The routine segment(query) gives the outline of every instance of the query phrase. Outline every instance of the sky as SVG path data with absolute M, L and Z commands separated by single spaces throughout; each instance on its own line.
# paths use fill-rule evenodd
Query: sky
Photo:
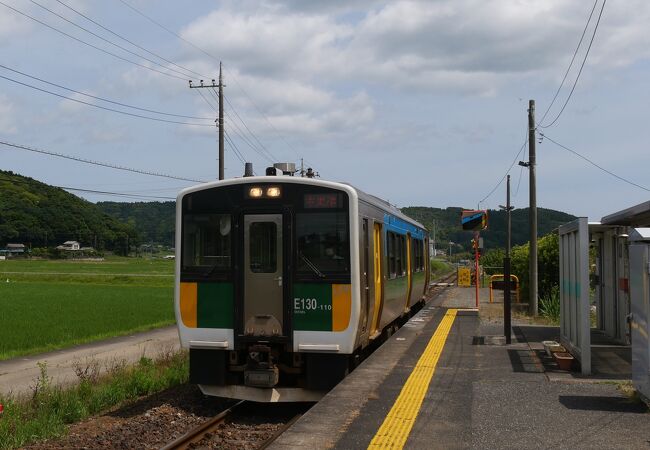
M 188 81 L 217 79 L 221 61 L 225 87 L 226 179 L 243 175 L 243 161 L 251 161 L 258 175 L 273 162 L 303 162 L 327 180 L 347 182 L 400 206 L 495 208 L 506 203 L 505 174 L 510 172 L 514 207 L 528 206 L 529 171 L 516 163 L 527 160 L 528 100 L 536 100 L 537 142 L 537 205 L 595 219 L 650 199 L 645 109 L 650 102 L 650 4 L 647 0 L 589 1 L 556 0 L 304 1 L 300 0 L 159 2 L 151 0 L 0 0 L 0 141 L 104 163 L 186 179 L 179 180 L 113 169 L 0 145 L 0 167 L 54 185 L 123 195 L 70 191 L 91 201 L 144 201 L 174 198 L 181 188 L 218 177 L 218 144 L 215 124 L 217 101 L 212 89 L 190 89 Z M 81 101 L 124 112 L 130 115 L 86 105 Z M 581 154 L 582 158 L 555 143 Z

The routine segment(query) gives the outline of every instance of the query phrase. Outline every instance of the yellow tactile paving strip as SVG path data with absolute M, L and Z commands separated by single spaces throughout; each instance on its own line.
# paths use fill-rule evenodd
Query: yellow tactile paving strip
M 368 449 L 399 449 L 403 448 L 414 424 L 448 336 L 457 313 L 457 309 L 449 309 L 443 318 L 402 389 L 399 395 L 384 421 L 369 445 Z

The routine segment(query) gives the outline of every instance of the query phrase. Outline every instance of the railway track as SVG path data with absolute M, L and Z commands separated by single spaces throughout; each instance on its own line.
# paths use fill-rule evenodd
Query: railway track
M 242 448 L 259 450 L 266 448 L 297 420 L 301 417 L 310 405 L 304 404 L 289 404 L 255 405 L 251 402 L 241 401 L 236 404 L 197 426 L 173 441 L 162 447 L 161 450 L 179 450 L 199 448 Z M 259 411 L 263 408 L 267 411 Z
M 221 439 L 225 435 L 235 448 L 265 449 L 296 421 L 297 421 L 308 408 L 303 405 L 298 407 L 294 412 L 286 411 L 287 407 L 291 408 L 297 405 L 258 405 L 254 407 L 251 402 L 241 401 L 202 423 L 163 447 L 160 450 L 180 450 L 196 448 L 228 448 Z M 261 406 L 269 410 L 263 413 L 266 417 L 267 427 L 263 430 L 257 430 L 250 428 L 241 429 L 238 425 L 246 415 L 246 411 L 254 408 L 257 412 Z M 429 297 L 435 297 L 438 292 L 452 285 L 456 277 L 456 273 L 452 272 L 431 283 Z M 282 419 L 277 424 L 277 417 L 273 417 L 274 409 L 285 408 L 281 413 Z M 268 427 L 268 422 L 274 422 L 275 427 L 272 431 Z

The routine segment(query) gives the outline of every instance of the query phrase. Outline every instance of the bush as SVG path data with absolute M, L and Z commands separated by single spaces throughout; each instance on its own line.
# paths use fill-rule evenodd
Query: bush
M 559 240 L 557 232 L 552 232 L 538 239 L 538 294 L 540 298 L 546 298 L 552 296 L 554 291 L 559 285 Z M 511 273 L 515 275 L 519 278 L 521 285 L 521 293 L 522 299 L 529 299 L 529 243 L 521 246 L 517 246 L 512 249 L 511 256 Z

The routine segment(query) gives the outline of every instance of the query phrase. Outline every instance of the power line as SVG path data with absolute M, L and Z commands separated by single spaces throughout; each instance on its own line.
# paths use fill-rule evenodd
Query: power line
M 541 136 L 558 146 L 581 158 L 602 171 L 626 183 L 646 191 L 650 192 L 650 189 L 629 180 L 624 178 L 601 166 L 591 160 L 585 156 L 559 143 L 548 136 L 540 132 Z
M 164 197 L 160 196 L 144 195 L 133 193 L 102 191 L 86 189 L 68 187 L 64 186 L 53 186 L 55 187 L 66 190 L 105 195 L 119 196 L 133 198 L 146 198 L 168 200 L 175 200 L 175 197 Z
M 260 156 L 265 159 L 272 163 L 277 162 L 270 158 L 265 154 L 248 138 L 239 126 L 230 115 L 231 114 L 226 113 L 226 117 L 228 117 L 231 121 L 228 123 L 234 127 L 230 129 L 245 143 Z
M 509 167 L 506 172 L 503 176 L 495 186 L 483 199 L 479 201 L 479 205 L 487 200 L 496 190 L 503 182 L 514 165 L 517 161 L 521 153 L 524 149 L 528 141 L 528 137 L 527 137 L 517 153 L 512 163 Z
M 523 175 L 524 166 L 522 165 L 520 170 L 520 174 L 518 179 L 517 186 L 516 190 L 514 194 L 514 197 L 517 197 L 519 191 L 520 185 Z M 523 158 L 524 162 L 526 159 L 526 149 L 524 149 L 524 153 Z
M 573 56 L 565 73 L 563 79 L 554 96 L 552 100 L 539 122 L 539 123 L 543 123 L 548 113 L 555 102 L 564 84 L 572 66 L 579 50 L 581 46 L 589 24 L 591 21 L 594 12 L 598 2 L 598 0 L 596 0 L 592 8 L 587 21 L 583 30 L 582 34 L 574 52 Z
M 185 122 L 159 118 L 152 117 L 139 114 L 131 113 L 95 104 L 56 93 L 48 90 L 1 75 L 0 78 L 1 78 L 15 83 L 33 89 L 61 98 L 78 103 L 113 112 L 129 116 L 155 121 L 169 123 L 192 126 L 199 126 L 210 127 L 210 124 L 205 124 Z
M 554 125 L 559 118 L 562 114 L 571 98 L 580 77 L 588 56 L 594 40 L 602 15 L 605 5 L 607 0 L 603 0 L 603 2 L 599 14 L 589 45 L 587 49 L 578 73 L 575 80 L 570 92 L 565 102 L 560 111 L 550 124 L 546 125 L 539 125 L 543 128 L 548 128 Z
M 46 185 L 51 187 L 60 189 L 90 193 L 119 196 L 134 198 L 148 198 L 170 200 L 176 200 L 172 197 L 165 197 L 145 195 L 134 193 L 117 192 L 103 191 L 63 186 L 53 185 Z M 12 178 L 8 177 L 2 173 L 0 173 L 0 181 L 7 181 L 12 183 L 25 184 L 23 185 L 33 186 L 33 184 L 25 180 Z M 43 182 L 37 181 L 39 183 Z
M 122 40 L 164 61 L 188 72 L 194 74 L 198 76 L 206 77 L 206 76 L 192 70 L 176 63 L 160 55 L 141 46 L 108 28 L 94 20 L 88 16 L 75 9 L 69 5 L 60 0 L 55 0 L 60 4 L 101 28 Z
M 198 50 L 207 56 L 215 60 L 215 61 L 219 61 L 219 59 L 207 52 L 190 41 L 184 38 L 172 30 L 166 27 L 152 18 L 128 3 L 123 0 L 118 0 L 123 4 L 138 14 L 154 24 L 159 27 L 181 40 L 187 44 Z
M 245 164 L 245 159 L 239 149 L 230 137 L 228 133 L 226 131 L 225 134 L 225 138 L 229 143 L 233 152 L 242 163 Z
M 133 6 L 124 0 L 118 0 L 130 9 L 157 26 L 194 48 L 215 61 L 221 62 L 221 60 L 197 45 L 186 39 Z M 230 75 L 232 80 L 234 80 L 238 87 L 245 95 L 253 106 L 272 128 L 276 133 L 295 154 L 299 157 L 301 156 L 297 151 L 284 137 L 271 122 L 236 78 L 232 73 Z M 227 66 L 224 70 L 228 71 Z M 273 155 L 270 156 L 274 159 Z
M 187 80 L 187 77 L 182 77 L 153 68 L 121 56 L 102 48 L 71 35 L 48 24 L 4 3 L 0 0 L 0 4 L 13 11 L 65 36 L 78 42 L 126 62 L 133 64 L 142 68 L 156 72 L 166 76 L 182 80 Z
M 199 93 L 199 94 L 208 105 L 216 112 L 218 112 L 218 108 L 213 105 L 205 96 L 201 91 L 200 89 L 196 89 L 195 91 Z M 213 120 L 215 119 L 210 119 Z
M 43 79 L 9 67 L 2 64 L 0 64 L 0 68 L 2 68 L 21 75 L 41 82 L 61 89 L 87 97 L 124 107 L 156 114 L 175 117 L 202 120 L 214 120 L 211 118 L 201 117 L 170 113 L 135 106 L 119 102 L 93 95 L 69 88 L 59 84 L 47 81 Z
M 238 113 L 232 104 L 225 95 L 224 98 L 230 107 L 233 112 L 248 132 L 259 145 L 270 157 L 270 162 L 277 162 L 277 158 L 265 147 L 257 137 L 250 129 Z
M 176 70 L 140 54 L 130 50 L 84 27 L 48 8 L 33 0 L 28 0 L 32 3 L 47 11 L 72 25 L 113 46 L 119 49 L 149 62 L 162 68 L 178 74 L 184 77 L 188 77 L 187 73 Z
M 51 151 L 44 150 L 17 144 L 15 144 L 0 140 L 0 144 L 7 146 L 32 152 L 52 156 L 84 163 L 99 166 L 146 175 L 192 182 L 203 183 L 203 180 L 192 179 L 165 174 L 145 170 L 135 169 L 109 163 L 95 161 Z

